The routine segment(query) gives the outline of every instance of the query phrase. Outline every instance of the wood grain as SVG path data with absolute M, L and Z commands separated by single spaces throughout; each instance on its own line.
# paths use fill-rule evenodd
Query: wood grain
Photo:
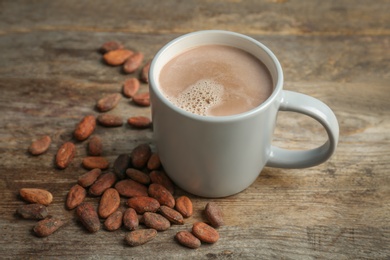
M 390 61 L 390 2 L 385 0 L 367 2 L 362 0 L 300 1 L 288 0 L 165 1 L 0 1 L 0 143 L 0 228 L 2 235 L 0 242 L 0 259 L 168 259 L 388 259 L 390 255 L 390 141 L 389 137 L 390 119 Z M 183 33 L 202 29 L 225 29 L 247 34 L 264 43 L 277 55 L 283 67 L 285 76 L 285 89 L 301 92 L 322 100 L 333 109 L 340 123 L 340 141 L 336 153 L 327 163 L 307 169 L 287 169 L 265 168 L 255 182 L 243 192 L 223 199 L 210 199 L 195 197 L 177 188 L 176 195 L 190 195 L 195 207 L 194 215 L 182 226 L 173 226 L 170 230 L 159 233 L 156 239 L 140 247 L 130 248 L 124 242 L 125 229 L 112 232 L 102 230 L 89 235 L 75 218 L 74 212 L 64 209 L 66 194 L 80 175 L 87 171 L 81 167 L 81 160 L 87 155 L 86 142 L 76 142 L 77 153 L 72 164 L 65 171 L 54 168 L 54 156 L 61 143 L 72 140 L 72 131 L 81 118 L 88 114 L 98 115 L 95 105 L 97 100 L 107 93 L 119 93 L 127 76 L 118 68 L 105 66 L 97 49 L 107 40 L 119 40 L 129 48 L 143 52 L 147 61 L 167 42 Z M 19 189 L 25 187 L 44 188 L 53 193 L 54 201 L 49 207 L 50 214 L 68 221 L 66 226 L 47 238 L 38 238 L 30 232 L 35 222 L 21 219 L 15 215 L 16 208 L 24 203 L 18 196 Z M 324 142 L 327 136 L 320 125 L 310 118 L 290 112 L 280 112 L 276 129 L 273 144 L 292 149 L 312 148 Z M 184 248 L 174 241 L 175 232 L 185 229 L 189 231 L 193 222 L 203 220 L 202 210 L 209 200 L 217 202 L 224 212 L 226 225 L 219 229 L 221 239 L 215 245 L 202 245 L 197 251 Z M 151 129 L 139 130 L 125 124 L 117 129 L 98 126 L 95 132 L 102 138 L 104 149 L 103 154 L 112 164 L 119 154 L 128 153 L 140 143 L 153 143 Z M 150 117 L 150 108 L 136 107 L 129 99 L 123 98 L 118 106 L 110 112 L 126 119 L 131 116 L 141 115 Z M 48 151 L 40 156 L 31 156 L 27 151 L 31 141 L 45 134 L 50 135 L 53 141 Z M 98 198 L 88 197 L 88 201 L 97 206 Z M 147 84 L 142 84 L 141 91 L 147 91 Z

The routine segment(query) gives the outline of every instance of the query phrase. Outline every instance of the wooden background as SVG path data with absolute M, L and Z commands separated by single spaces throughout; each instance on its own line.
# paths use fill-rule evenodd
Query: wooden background
M 390 254 L 390 18 L 390 1 L 386 0 L 270 0 L 134 1 L 73 0 L 65 1 L 0 1 L 0 259 L 17 259 L 179 259 L 390 259 Z M 172 237 L 178 230 L 189 229 L 194 221 L 203 219 L 201 211 L 209 199 L 194 197 L 195 213 L 185 226 L 174 226 L 168 231 L 159 233 L 156 239 L 141 247 L 130 248 L 123 241 L 125 230 L 110 232 L 103 230 L 89 235 L 75 219 L 74 214 L 63 207 L 68 190 L 85 170 L 80 167 L 81 159 L 86 156 L 85 143 L 77 143 L 77 154 L 71 166 L 64 170 L 55 169 L 52 161 L 60 144 L 71 139 L 74 127 L 85 114 L 98 114 L 94 109 L 95 101 L 107 93 L 120 92 L 124 80 L 131 76 L 122 74 L 119 69 L 104 65 L 97 50 L 104 41 L 119 40 L 129 48 L 140 51 L 149 59 L 168 41 L 184 33 L 203 29 L 225 29 L 247 34 L 267 45 L 279 58 L 285 72 L 285 88 L 311 95 L 327 103 L 334 111 L 340 123 L 340 142 L 335 155 L 327 162 L 316 167 L 296 170 L 265 168 L 253 185 L 239 194 L 226 198 L 214 200 L 222 207 L 227 225 L 219 229 L 221 238 L 215 245 L 205 245 L 194 251 L 178 245 Z M 21 219 L 15 215 L 16 208 L 24 203 L 18 196 L 19 189 L 24 187 L 46 188 L 54 194 L 54 203 L 48 207 L 51 214 L 68 220 L 68 225 L 47 238 L 37 238 L 30 232 L 35 222 Z M 322 143 L 327 138 L 320 125 L 305 116 L 281 112 L 275 132 L 274 144 L 291 148 L 310 148 Z M 138 130 L 125 126 L 111 129 L 98 127 L 96 133 L 104 139 L 104 155 L 112 163 L 119 154 L 130 152 L 137 144 L 151 142 L 152 130 Z M 50 135 L 54 141 L 47 153 L 38 157 L 29 156 L 27 149 L 32 140 L 44 134 Z M 134 106 L 130 100 L 123 98 L 119 106 L 110 112 L 126 118 L 135 115 L 150 116 L 150 109 Z M 177 195 L 186 193 L 177 188 Z M 141 89 L 147 91 L 145 83 Z

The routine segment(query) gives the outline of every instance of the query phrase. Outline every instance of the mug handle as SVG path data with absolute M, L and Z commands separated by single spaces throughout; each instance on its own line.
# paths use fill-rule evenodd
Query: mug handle
M 339 126 L 335 115 L 331 109 L 324 103 L 317 99 L 307 95 L 295 92 L 284 90 L 283 95 L 279 109 L 281 111 L 289 111 L 301 113 L 309 116 L 321 123 L 328 135 L 328 140 L 322 145 L 316 148 L 309 150 L 291 150 L 280 148 L 275 146 L 271 146 L 270 155 L 269 159 L 267 162 L 266 166 L 282 168 L 302 168 L 311 167 L 322 163 L 329 159 L 334 152 L 338 143 L 339 133 Z

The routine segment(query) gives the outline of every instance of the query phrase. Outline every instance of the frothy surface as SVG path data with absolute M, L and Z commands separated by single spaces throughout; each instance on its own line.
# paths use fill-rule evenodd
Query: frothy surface
M 207 45 L 192 49 L 175 57 L 164 66 L 161 72 L 159 80 L 162 92 L 176 106 L 189 112 L 204 116 L 221 116 L 237 114 L 250 110 L 258 106 L 270 96 L 273 90 L 271 77 L 268 70 L 263 63 L 252 55 L 237 48 L 220 45 Z

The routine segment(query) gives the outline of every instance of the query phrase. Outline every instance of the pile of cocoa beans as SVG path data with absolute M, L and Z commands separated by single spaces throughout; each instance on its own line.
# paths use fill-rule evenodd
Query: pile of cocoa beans
M 148 144 L 140 144 L 127 154 L 122 154 L 117 157 L 110 169 L 110 162 L 102 156 L 103 148 L 101 137 L 93 134 L 98 124 L 104 127 L 118 127 L 123 125 L 122 117 L 106 113 L 116 107 L 122 97 L 131 98 L 134 104 L 145 107 L 150 106 L 149 92 L 138 93 L 140 82 L 148 83 L 148 75 L 150 60 L 141 68 L 144 56 L 141 52 L 135 52 L 127 49 L 120 43 L 116 41 L 111 41 L 102 45 L 100 49 L 105 63 L 111 66 L 122 66 L 123 72 L 129 74 L 135 73 L 141 67 L 139 79 L 135 77 L 129 78 L 123 83 L 122 94 L 118 93 L 109 94 L 96 101 L 95 109 L 101 113 L 97 117 L 93 115 L 84 116 L 77 124 L 73 132 L 73 136 L 76 142 L 86 142 L 88 156 L 82 159 L 82 166 L 89 171 L 81 175 L 69 191 L 65 203 L 66 210 L 74 210 L 75 216 L 89 232 L 97 232 L 102 226 L 109 231 L 114 231 L 123 227 L 128 230 L 124 238 L 128 245 L 133 246 L 141 245 L 155 238 L 158 232 L 166 231 L 173 225 L 183 225 L 193 213 L 193 205 L 189 197 L 183 196 L 174 197 L 175 187 L 173 183 L 166 174 L 160 161 L 158 154 L 154 153 Z M 34 233 L 40 237 L 48 236 L 64 225 L 67 221 L 49 215 L 47 206 L 52 202 L 53 196 L 49 191 L 35 188 L 23 188 L 19 190 L 20 198 L 29 203 L 18 207 L 17 212 L 22 218 L 39 220 L 33 229 Z M 192 223 L 192 229 L 179 231 L 175 236 L 178 243 L 189 248 L 198 248 L 203 243 L 214 243 L 218 241 L 219 235 L 217 228 L 224 224 L 221 209 L 213 202 L 208 202 L 204 210 L 205 221 Z M 71 164 L 76 153 L 76 147 L 73 141 L 68 141 L 60 145 L 55 156 L 55 166 L 60 169 L 65 169 Z M 47 135 L 33 141 L 28 149 L 31 154 L 37 156 L 45 153 L 51 145 L 51 137 Z M 149 118 L 141 116 L 135 116 L 127 119 L 127 123 L 133 127 L 140 129 L 149 128 L 152 123 Z M 86 196 L 99 198 L 98 208 L 94 207 L 92 203 L 85 201 Z M 121 198 L 126 198 L 126 207 L 121 207 Z

